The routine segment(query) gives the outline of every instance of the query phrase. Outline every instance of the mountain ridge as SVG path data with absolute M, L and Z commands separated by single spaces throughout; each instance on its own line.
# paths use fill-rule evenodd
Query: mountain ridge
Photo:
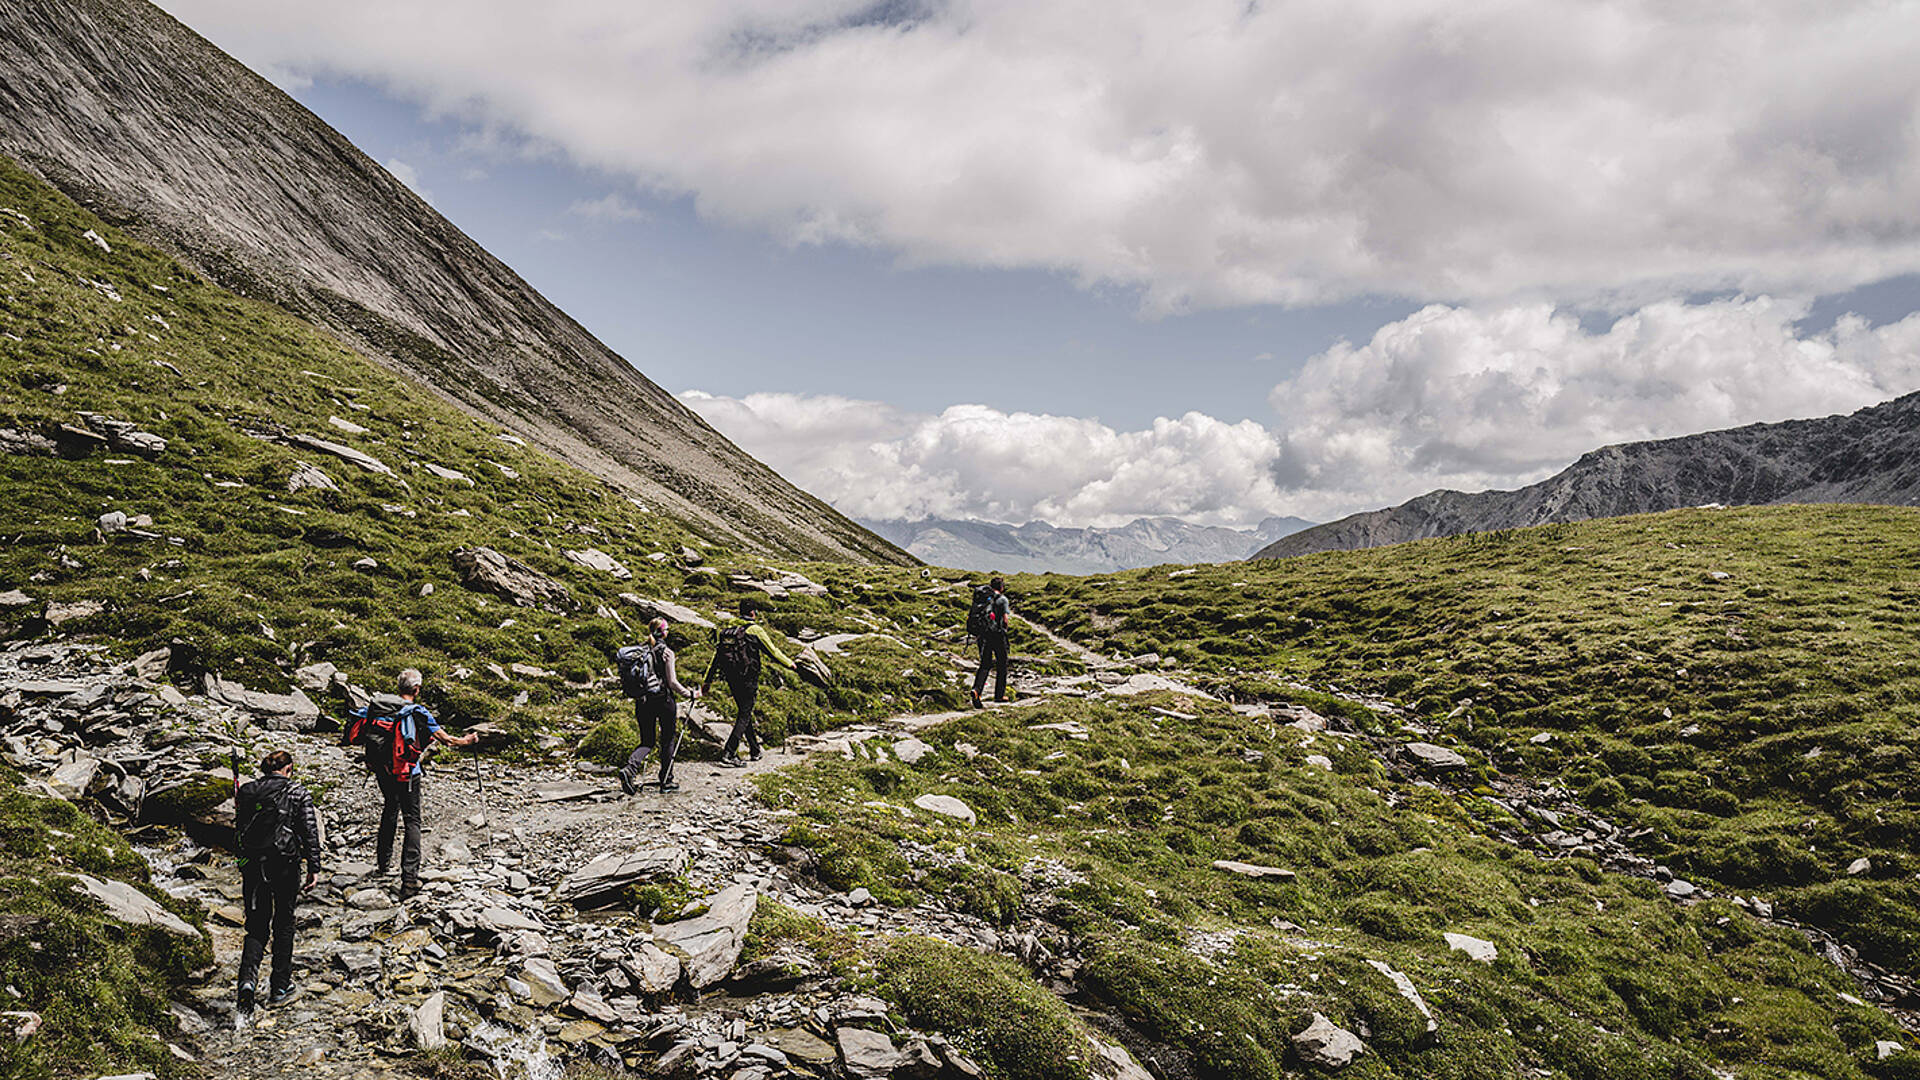
M 120 227 L 167 250 L 222 287 L 274 303 L 335 333 L 479 419 L 501 424 L 563 459 L 716 536 L 781 555 L 898 563 L 911 559 L 744 453 L 616 354 L 310 111 L 165 13 L 141 0 L 3 0 L 0 11 L 10 29 L 0 48 L 0 151 Z
M 1170 563 L 1184 564 L 1238 561 L 1277 538 L 1312 524 L 1299 518 L 1272 516 L 1250 530 L 1194 525 L 1172 516 L 1141 517 L 1116 528 L 1060 528 L 1039 520 L 1017 525 L 968 519 L 864 520 L 860 523 L 929 564 L 1017 572 L 1101 573 Z
M 1920 391 L 1847 414 L 1751 425 L 1665 439 L 1611 445 L 1587 452 L 1565 470 L 1535 484 L 1516 489 L 1467 493 L 1449 490 L 1432 491 L 1397 506 L 1359 513 L 1278 539 L 1252 556 L 1257 559 L 1284 558 L 1335 550 L 1353 550 L 1431 538 L 1714 504 L 1843 503 L 1910 504 L 1920 499 Z

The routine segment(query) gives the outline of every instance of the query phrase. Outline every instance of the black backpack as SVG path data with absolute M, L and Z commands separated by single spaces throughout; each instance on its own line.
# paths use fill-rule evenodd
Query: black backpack
M 727 627 L 719 632 L 716 648 L 716 665 L 721 674 L 730 679 L 757 680 L 760 672 L 760 653 L 757 643 L 750 637 L 746 626 Z
M 967 634 L 976 638 L 983 637 L 1005 627 L 996 628 L 994 624 L 993 608 L 994 594 L 988 586 L 977 586 L 974 590 L 967 618 L 966 629 Z
M 249 785 L 255 806 L 254 811 L 239 839 L 242 854 L 250 857 L 295 855 L 298 851 L 291 795 L 294 785 L 290 782 L 282 782 L 263 794 L 259 788 L 266 780 L 261 780 Z
M 635 700 L 649 700 L 665 693 L 664 664 L 658 650 L 651 644 L 625 646 L 617 651 L 615 656 L 624 695 Z

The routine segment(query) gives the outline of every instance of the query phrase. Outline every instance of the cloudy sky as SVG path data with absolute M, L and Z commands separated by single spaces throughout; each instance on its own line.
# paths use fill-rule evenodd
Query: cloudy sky
M 957 516 L 1109 525 L 1146 513 L 1241 525 L 1275 513 L 1324 519 L 1430 490 L 1526 484 L 1600 444 L 1855 409 L 1920 386 L 1920 9 L 1906 3 L 1429 2 L 776 0 L 503 2 L 499 0 L 160 0 L 164 8 L 293 92 L 646 373 L 794 480 L 861 517 Z

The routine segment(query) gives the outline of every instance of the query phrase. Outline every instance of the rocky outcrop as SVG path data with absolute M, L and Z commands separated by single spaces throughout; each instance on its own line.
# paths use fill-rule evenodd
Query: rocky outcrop
M 222 286 L 275 303 L 328 328 L 482 418 L 624 489 L 654 508 L 746 549 L 833 560 L 908 562 L 910 557 L 793 486 L 736 447 L 591 335 L 347 140 L 276 88 L 144 0 L 20 0 L 7 6 L 0 46 L 0 148 L 102 216 L 180 255 Z
M 492 593 L 518 606 L 540 608 L 558 613 L 571 609 L 576 603 L 567 589 L 538 571 L 491 548 L 476 546 L 457 549 L 452 555 L 453 567 L 460 573 L 463 584 L 470 589 Z
M 1092 574 L 1159 565 L 1240 561 L 1254 552 L 1313 523 L 1295 517 L 1270 517 L 1251 529 L 1195 525 L 1172 517 L 1140 518 L 1117 528 L 1059 528 L 1039 520 L 1019 526 L 974 520 L 862 521 L 867 527 L 932 565 L 1017 572 Z
M 1470 493 L 1437 490 L 1395 507 L 1356 514 L 1287 536 L 1260 550 L 1252 558 L 1283 558 L 1324 551 L 1368 548 L 1422 539 L 1715 504 L 1840 503 L 1910 504 L 1920 499 L 1920 392 L 1846 415 L 1756 425 L 1684 437 L 1612 446 L 1590 452 L 1557 475 L 1519 490 Z

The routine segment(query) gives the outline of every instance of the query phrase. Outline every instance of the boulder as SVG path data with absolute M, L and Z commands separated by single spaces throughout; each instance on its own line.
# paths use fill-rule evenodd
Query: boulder
M 457 549 L 452 555 L 452 561 L 466 588 L 492 593 L 518 606 L 538 608 L 558 613 L 574 607 L 574 600 L 566 588 L 537 571 L 490 548 L 475 546 Z
M 1314 1012 L 1309 1027 L 1292 1036 L 1292 1042 L 1303 1061 L 1322 1068 L 1335 1069 L 1345 1067 L 1366 1051 L 1365 1045 L 1355 1034 L 1335 1025 L 1322 1014 Z
M 892 746 L 893 755 L 902 762 L 909 765 L 915 764 L 934 749 L 931 746 L 916 738 L 910 736 L 895 742 Z
M 285 443 L 337 457 L 372 473 L 388 476 L 394 476 L 392 469 L 379 459 L 348 446 L 312 436 L 295 433 L 288 433 L 279 439 Z
M 750 884 L 735 884 L 706 900 L 707 912 L 699 917 L 654 926 L 653 936 L 656 944 L 664 950 L 681 958 L 690 984 L 698 991 L 726 979 L 737 962 L 749 924 L 757 908 L 758 893 Z
M 239 682 L 225 679 L 214 673 L 208 673 L 203 680 L 204 692 L 210 700 L 244 709 L 254 714 L 262 726 L 275 729 L 308 731 L 314 728 L 320 716 L 320 709 L 301 689 L 295 689 L 291 694 L 281 695 L 251 690 Z
M 38 601 L 18 589 L 12 589 L 0 593 L 0 608 L 9 610 L 33 605 Z
M 613 1010 L 601 996 L 588 987 L 583 986 L 576 989 L 566 1003 L 566 1008 L 572 1012 L 603 1024 L 611 1025 L 620 1021 L 620 1015 Z
M 322 661 L 298 668 L 294 672 L 295 680 L 303 691 L 315 694 L 326 693 L 331 689 L 339 673 L 334 664 Z
M 1845 870 L 1850 877 L 1870 873 L 1873 868 L 1871 860 L 1866 857 L 1859 857 L 1852 861 Z
M 303 461 L 296 468 L 289 477 L 286 490 L 290 493 L 308 489 L 326 491 L 339 491 L 338 486 L 330 476 L 320 469 Z
M 976 824 L 977 819 L 973 810 L 965 803 L 956 797 L 936 794 L 923 794 L 915 799 L 913 805 L 927 811 L 965 821 L 969 825 Z
M 1382 961 L 1369 959 L 1365 962 L 1391 981 L 1400 995 L 1412 1005 L 1418 1013 L 1425 1018 L 1427 1034 L 1437 1032 L 1438 1024 L 1429 1007 L 1408 977 Z
M 142 654 L 131 662 L 130 668 L 137 677 L 147 681 L 156 683 L 164 680 L 171 667 L 172 651 L 169 647 L 162 647 Z
M 795 660 L 797 674 L 804 680 L 823 689 L 832 686 L 834 678 L 831 670 L 810 644 L 801 649 Z
M 447 1042 L 443 1027 L 445 991 L 437 991 L 430 995 L 414 1011 L 409 1021 L 409 1028 L 414 1048 L 423 1051 L 436 1051 L 446 1046 Z
M 632 593 L 620 593 L 620 599 L 640 612 L 643 617 L 649 620 L 656 617 L 667 619 L 670 623 L 690 625 L 710 630 L 715 628 L 715 624 L 692 609 L 670 601 L 648 598 Z
M 1464 934 L 1448 932 L 1442 935 L 1451 950 L 1465 953 L 1472 960 L 1483 963 L 1492 963 L 1497 957 L 1497 948 L 1494 943 Z
M 685 869 L 689 856 L 683 848 L 666 846 L 601 854 L 568 875 L 554 890 L 553 899 L 584 907 L 613 902 L 617 893 L 627 885 L 657 881 L 674 877 Z
M 116 510 L 100 514 L 97 520 L 97 528 L 103 534 L 111 534 L 123 531 L 129 528 L 129 520 L 126 513 Z
M 590 548 L 582 550 L 565 550 L 563 553 L 566 558 L 584 567 L 607 573 L 620 580 L 626 580 L 632 577 L 631 571 L 616 559 L 597 549 Z
M 1293 870 L 1223 859 L 1214 861 L 1211 865 L 1216 869 L 1254 879 L 1270 879 L 1282 881 L 1292 881 L 1296 876 Z
M 101 764 L 98 759 L 85 755 L 79 755 L 73 760 L 57 767 L 48 781 L 53 790 L 67 801 L 78 801 L 86 795 L 98 774 Z
M 523 962 L 521 977 L 530 989 L 532 1001 L 539 1007 L 547 1007 L 558 1004 L 569 999 L 570 993 L 552 961 L 544 957 L 530 957 Z
M 679 979 L 681 968 L 679 958 L 660 949 L 651 942 L 644 942 L 619 963 L 622 968 L 640 991 L 650 994 L 662 994 L 672 989 Z
M 83 873 L 68 873 L 78 883 L 75 891 L 83 891 L 100 902 L 112 918 L 128 924 L 154 926 L 182 936 L 199 937 L 200 932 L 130 884 L 112 879 L 102 880 Z
M 1107 1042 L 1096 1036 L 1091 1036 L 1090 1040 L 1094 1053 L 1091 1063 L 1093 1074 L 1106 1080 L 1154 1080 L 1153 1076 L 1121 1045 Z
M 1426 742 L 1414 742 L 1406 745 L 1403 749 L 1406 754 L 1428 768 L 1438 770 L 1448 770 L 1466 767 L 1468 763 L 1465 757 L 1455 751 Z
M 845 1072 L 855 1080 L 886 1080 L 897 1066 L 903 1063 L 903 1057 L 886 1034 L 855 1027 L 842 1027 L 835 1032 Z

